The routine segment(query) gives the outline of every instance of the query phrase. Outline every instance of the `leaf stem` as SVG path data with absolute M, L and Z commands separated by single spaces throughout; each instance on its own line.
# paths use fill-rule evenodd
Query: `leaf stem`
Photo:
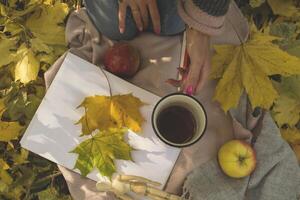
M 89 132 L 91 132 L 88 122 L 87 116 L 89 116 L 87 114 L 86 107 L 84 107 L 85 111 L 85 115 L 86 115 L 85 119 L 87 127 Z
M 228 21 L 232 27 L 239 40 L 242 45 L 244 42 L 239 34 L 237 30 L 229 18 L 228 17 Z
M 104 71 L 102 64 L 101 66 L 99 66 L 100 69 L 104 75 L 107 81 L 109 87 L 110 97 L 112 97 L 112 90 L 110 82 L 107 75 Z

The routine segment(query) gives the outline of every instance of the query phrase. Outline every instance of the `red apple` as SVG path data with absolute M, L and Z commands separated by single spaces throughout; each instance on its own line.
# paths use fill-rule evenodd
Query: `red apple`
M 135 75 L 139 68 L 140 64 L 140 55 L 138 50 L 134 47 L 125 42 L 121 42 L 119 43 L 115 43 L 112 47 L 107 50 L 104 56 L 104 65 L 106 69 L 107 70 L 112 73 L 118 76 L 125 78 L 129 78 Z

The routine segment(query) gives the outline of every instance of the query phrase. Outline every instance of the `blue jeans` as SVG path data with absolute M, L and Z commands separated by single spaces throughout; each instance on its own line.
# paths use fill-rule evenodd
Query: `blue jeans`
M 94 24 L 99 31 L 107 37 L 113 40 L 129 40 L 134 38 L 139 32 L 137 28 L 133 17 L 130 8 L 127 8 L 126 19 L 126 26 L 125 31 L 122 35 L 119 30 L 118 9 L 118 0 L 85 0 L 84 4 L 91 19 Z M 180 17 L 177 12 L 177 0 L 158 0 L 157 3 L 160 15 L 161 25 L 161 31 L 160 35 L 167 36 L 171 35 L 175 35 L 185 30 L 185 24 Z M 151 23 L 149 23 L 149 26 L 146 31 L 152 32 L 153 28 Z

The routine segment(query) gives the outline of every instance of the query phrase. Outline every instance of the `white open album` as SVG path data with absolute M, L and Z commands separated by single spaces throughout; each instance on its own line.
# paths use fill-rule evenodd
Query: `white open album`
M 32 120 L 21 141 L 22 147 L 69 169 L 73 169 L 78 155 L 69 152 L 87 137 L 78 137 L 81 133 L 81 125 L 74 125 L 85 112 L 82 108 L 76 109 L 85 97 L 97 95 L 109 95 L 109 89 L 107 81 L 102 71 L 96 66 L 70 53 L 68 53 L 62 65 Z M 180 150 L 169 146 L 160 141 L 153 131 L 151 123 L 151 117 L 152 111 L 155 105 L 160 98 L 153 94 L 107 72 L 106 73 L 111 84 L 113 94 L 126 94 L 131 93 L 147 104 L 141 107 L 142 116 L 147 120 L 143 124 L 142 129 L 142 133 L 138 135 L 129 131 L 127 137 L 130 144 L 135 149 L 132 153 L 133 161 L 116 160 L 117 172 L 124 174 L 142 176 L 165 185 L 179 154 Z M 102 178 L 95 168 L 92 173 L 88 174 L 88 178 L 97 181 Z

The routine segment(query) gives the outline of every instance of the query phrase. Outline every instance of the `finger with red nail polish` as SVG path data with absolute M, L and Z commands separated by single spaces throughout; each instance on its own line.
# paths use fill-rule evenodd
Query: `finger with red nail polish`
M 185 93 L 189 95 L 193 95 L 194 93 L 194 87 L 191 85 L 187 87 L 185 91 Z

